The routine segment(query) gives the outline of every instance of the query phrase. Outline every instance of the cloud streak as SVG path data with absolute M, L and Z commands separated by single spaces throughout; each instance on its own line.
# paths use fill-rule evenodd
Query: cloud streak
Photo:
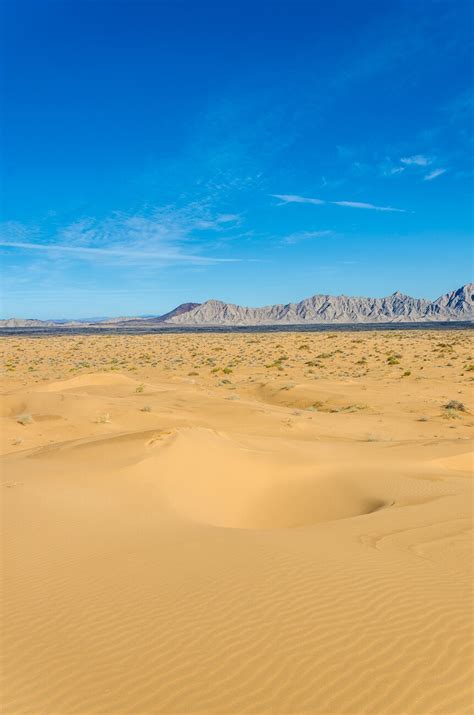
M 424 155 L 419 154 L 411 156 L 400 158 L 400 163 L 407 165 L 425 166 L 429 165 L 433 160 L 429 157 Z
M 297 203 L 319 205 L 334 205 L 351 208 L 371 210 L 382 212 L 396 212 L 405 213 L 406 209 L 401 209 L 388 206 L 378 206 L 371 203 L 341 200 L 335 201 L 329 201 L 316 198 L 312 198 L 295 195 L 291 195 L 271 194 L 272 197 L 280 200 L 282 204 L 293 203 Z
M 407 170 L 413 169 L 417 172 L 419 177 L 421 172 L 426 171 L 428 167 L 432 166 L 436 162 L 436 157 L 419 154 L 400 158 L 400 165 L 396 167 L 391 168 L 386 175 L 391 175 L 398 174 Z M 439 167 L 433 169 L 423 176 L 423 181 L 430 181 L 445 173 L 447 170 L 443 168 Z
M 240 223 L 240 215 L 225 213 L 213 215 L 205 205 L 194 203 L 180 209 L 167 206 L 153 209 L 148 215 L 117 212 L 102 219 L 86 217 L 62 227 L 52 234 L 46 230 L 6 221 L 0 228 L 0 246 L 8 248 L 48 255 L 48 259 L 77 259 L 143 265 L 154 263 L 169 264 L 208 265 L 233 262 L 240 262 L 240 258 L 226 258 L 213 255 L 211 236 L 233 230 Z
M 194 264 L 207 265 L 216 263 L 239 262 L 240 258 L 219 258 L 190 254 L 185 254 L 178 251 L 156 250 L 132 250 L 122 247 L 115 248 L 111 247 L 106 248 L 85 246 L 73 246 L 69 245 L 0 240 L 0 247 L 15 248 L 31 251 L 43 251 L 73 254 L 79 258 L 104 257 L 110 257 L 127 258 L 135 260 L 153 260 L 177 263 L 181 262 Z
M 284 203 L 299 203 L 319 205 L 323 205 L 327 202 L 320 199 L 304 197 L 296 195 L 291 195 L 271 194 L 272 197 L 280 200 Z
M 425 181 L 430 181 L 445 173 L 447 170 L 443 168 L 438 168 L 425 175 L 424 178 Z
M 299 243 L 303 241 L 322 238 L 327 238 L 333 235 L 333 231 L 329 230 L 320 230 L 318 231 L 309 231 L 297 232 L 289 235 L 282 238 L 280 242 L 286 245 L 293 245 Z

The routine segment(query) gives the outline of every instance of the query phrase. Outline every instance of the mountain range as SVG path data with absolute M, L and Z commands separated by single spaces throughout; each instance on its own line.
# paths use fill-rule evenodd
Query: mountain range
M 277 304 L 258 308 L 246 307 L 213 299 L 200 303 L 184 303 L 164 315 L 151 317 L 127 317 L 96 319 L 88 321 L 44 321 L 33 319 L 15 319 L 0 320 L 0 328 L 71 327 L 87 326 L 108 327 L 186 326 L 238 326 L 358 323 L 458 321 L 471 321 L 474 314 L 474 284 L 470 283 L 443 295 L 434 301 L 416 298 L 397 292 L 382 298 L 339 296 L 316 294 L 297 303 Z

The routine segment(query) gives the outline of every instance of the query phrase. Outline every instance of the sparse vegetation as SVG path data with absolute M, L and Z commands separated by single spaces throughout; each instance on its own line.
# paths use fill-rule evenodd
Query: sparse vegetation
M 464 404 L 461 402 L 457 400 L 451 400 L 445 405 L 444 406 L 446 410 L 454 410 L 458 411 L 465 412 L 466 409 Z
M 111 422 L 110 415 L 109 413 L 104 413 L 99 416 L 96 421 L 97 424 L 106 424 Z
M 450 408 L 446 408 L 444 413 L 443 416 L 445 419 L 460 419 L 460 416 L 457 410 L 455 409 Z
M 33 418 L 31 414 L 27 413 L 24 413 L 17 417 L 17 422 L 22 425 L 25 426 L 33 423 Z

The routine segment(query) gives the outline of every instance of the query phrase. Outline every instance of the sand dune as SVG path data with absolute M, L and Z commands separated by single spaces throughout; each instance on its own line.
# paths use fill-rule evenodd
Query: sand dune
M 6 352 L 2 407 L 3 615 L 3 709 L 8 714 L 61 715 L 201 714 L 439 715 L 472 713 L 472 429 L 474 425 L 469 333 L 465 332 L 319 335 L 209 335 L 19 339 L 3 340 Z

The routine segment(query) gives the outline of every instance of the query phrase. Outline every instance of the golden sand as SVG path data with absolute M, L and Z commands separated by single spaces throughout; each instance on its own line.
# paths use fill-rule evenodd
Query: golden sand
M 471 335 L 464 331 L 365 332 L 361 333 L 227 334 L 5 338 L 2 382 L 3 622 L 3 711 L 9 715 L 269 714 L 276 715 L 459 714 L 472 712 L 472 576 L 470 551 L 472 506 L 473 364 Z

